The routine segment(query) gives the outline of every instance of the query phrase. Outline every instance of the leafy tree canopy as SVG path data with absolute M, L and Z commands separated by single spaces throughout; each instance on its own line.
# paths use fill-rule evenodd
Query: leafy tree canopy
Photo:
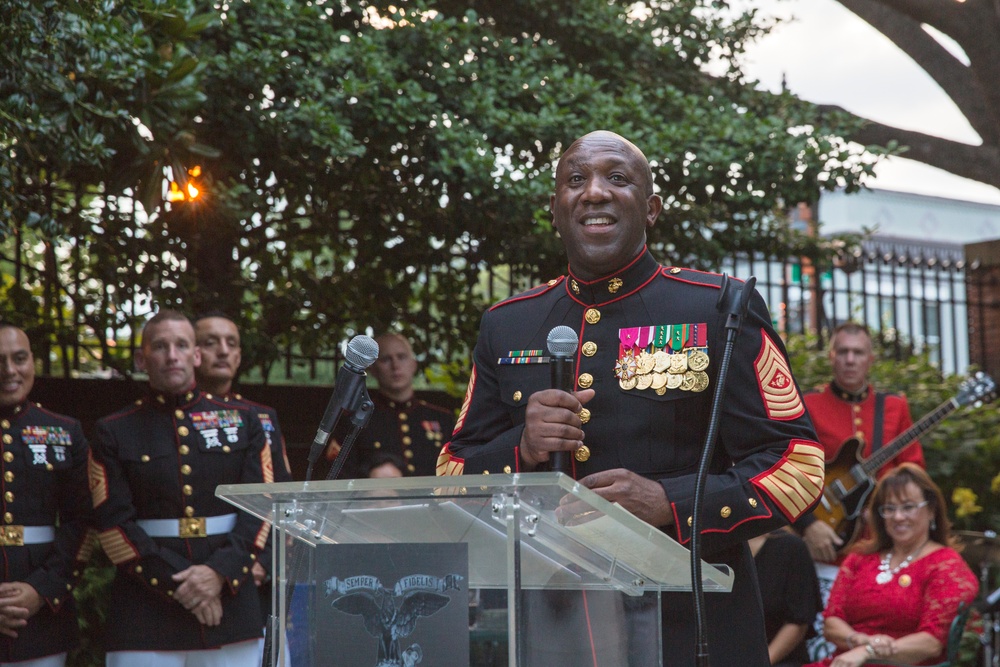
M 399 326 L 436 360 L 464 359 L 485 304 L 514 290 L 565 272 L 565 261 L 547 212 L 554 162 L 567 143 L 592 129 L 613 129 L 645 150 L 667 205 L 650 239 L 662 260 L 708 266 L 732 251 L 790 249 L 796 242 L 774 214 L 787 202 L 815 199 L 819 187 L 854 187 L 872 163 L 838 138 L 858 128 L 846 114 L 823 115 L 793 97 L 757 92 L 738 69 L 738 55 L 762 30 L 753 13 L 737 14 L 724 1 L 614 2 L 603 0 L 414 0 L 410 2 L 247 0 L 212 3 L 189 0 L 11 1 L 4 4 L 0 59 L 1 233 L 17 232 L 48 244 L 47 275 L 61 282 L 61 298 L 27 295 L 41 319 L 68 308 L 103 338 L 137 319 L 154 303 L 196 310 L 222 307 L 243 319 L 253 358 L 265 362 L 291 346 L 307 354 L 328 353 L 355 332 Z M 196 200 L 163 204 L 165 175 L 202 193 Z M 105 345 L 104 361 L 118 357 Z

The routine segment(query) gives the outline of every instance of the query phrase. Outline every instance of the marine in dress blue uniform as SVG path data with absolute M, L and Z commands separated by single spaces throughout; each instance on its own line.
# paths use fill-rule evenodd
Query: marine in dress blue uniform
M 0 636 L 0 663 L 30 661 L 67 652 L 77 646 L 79 635 L 73 592 L 88 553 L 87 528 L 91 513 L 87 483 L 88 444 L 77 420 L 52 412 L 26 400 L 34 381 L 34 363 L 26 334 L 12 325 L 0 325 L 0 481 L 3 523 L 0 529 L 0 556 L 3 560 L 0 597 L 7 599 L 19 586 L 28 585 L 40 598 L 40 607 L 19 628 L 8 625 L 6 604 L 0 605 L 5 633 Z
M 370 395 L 375 407 L 368 425 L 357 437 L 351 457 L 357 457 L 361 476 L 367 476 L 372 469 L 386 462 L 392 462 L 404 476 L 434 475 L 441 448 L 445 441 L 450 438 L 454 425 L 454 415 L 452 411 L 412 396 L 408 401 L 394 401 L 377 391 Z
M 658 264 L 645 247 L 645 230 L 654 223 L 661 207 L 646 160 L 635 146 L 614 134 L 599 131 L 576 141 L 559 161 L 551 210 L 570 259 L 570 274 L 493 306 L 483 317 L 467 393 L 452 441 L 443 449 L 438 474 L 504 473 L 546 469 L 551 451 L 573 451 L 573 475 L 592 490 L 666 531 L 682 544 L 689 544 L 696 469 L 706 434 L 712 393 L 725 340 L 724 317 L 715 310 L 721 279 L 717 276 Z M 801 516 L 817 499 L 823 481 L 823 458 L 782 347 L 760 295 L 754 295 L 732 358 L 717 447 L 706 484 L 702 558 L 734 568 L 733 593 L 706 595 L 710 655 L 713 666 L 767 666 L 768 662 L 762 614 L 747 538 L 773 530 Z M 695 664 L 694 608 L 690 593 L 665 593 L 663 599 L 663 637 L 665 665 Z M 544 357 L 548 332 L 557 325 L 571 326 L 579 335 L 574 394 L 551 390 L 548 365 L 532 361 Z
M 257 641 L 262 635 L 261 610 L 251 571 L 270 535 L 269 525 L 233 507 L 214 495 L 218 484 L 273 482 L 271 454 L 258 416 L 244 405 L 210 398 L 194 387 L 193 369 L 170 361 L 171 355 L 191 359 L 195 336 L 189 322 L 172 319 L 160 320 L 154 334 L 171 333 L 182 352 L 159 352 L 160 337 L 147 342 L 154 319 L 145 327 L 143 345 L 151 386 L 150 393 L 134 405 L 98 421 L 90 468 L 90 483 L 101 545 L 118 570 L 111 589 L 105 645 L 109 653 L 137 651 L 202 651 L 248 642 L 247 652 L 257 655 Z M 222 586 L 214 596 L 205 594 L 192 578 L 195 571 L 213 576 Z M 180 391 L 165 391 L 169 387 L 186 387 Z

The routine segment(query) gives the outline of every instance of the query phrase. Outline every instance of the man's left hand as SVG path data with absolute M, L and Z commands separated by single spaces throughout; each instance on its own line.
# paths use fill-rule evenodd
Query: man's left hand
M 654 526 L 662 527 L 673 523 L 673 517 L 665 491 L 658 482 L 647 479 L 628 470 L 619 468 L 595 473 L 583 478 L 579 482 L 610 502 L 618 504 L 639 518 Z M 560 515 L 570 508 L 561 506 L 559 509 Z
M 174 599 L 186 609 L 190 611 L 204 602 L 209 601 L 220 596 L 223 584 L 223 577 L 210 567 L 206 565 L 193 565 L 173 575 L 173 580 L 180 583 L 174 594 Z

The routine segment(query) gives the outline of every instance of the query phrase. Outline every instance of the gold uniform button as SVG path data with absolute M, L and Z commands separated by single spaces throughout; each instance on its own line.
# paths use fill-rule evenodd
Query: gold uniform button
M 181 445 L 178 450 L 181 455 L 187 455 L 190 451 L 188 446 L 186 445 Z
M 601 317 L 600 311 L 594 308 L 589 308 L 585 313 L 585 319 L 588 323 L 592 325 L 596 324 L 600 321 Z
M 185 426 L 181 425 L 183 426 L 178 427 L 177 432 L 181 437 L 185 437 L 189 435 L 189 429 Z
M 381 442 L 379 441 L 375 441 L 373 445 L 374 448 L 376 449 L 380 449 L 381 447 Z
M 401 432 L 406 433 L 408 433 L 410 429 L 408 425 L 409 424 L 402 424 L 400 427 Z
M 149 580 L 150 585 L 154 586 L 154 587 L 158 585 L 158 579 L 154 577 Z
M 240 583 L 239 580 L 235 579 L 232 580 L 232 585 L 234 588 L 239 587 Z
M 175 411 L 175 417 L 178 419 L 183 419 L 185 416 L 184 412 L 179 409 Z
M 189 506 L 185 506 L 184 513 L 186 517 L 192 517 L 195 515 L 195 511 L 193 507 Z
M 4 434 L 2 440 L 3 438 L 3 443 L 8 445 L 13 443 L 13 437 L 9 434 Z
M 8 491 L 4 494 L 4 498 L 7 503 L 13 502 L 14 498 L 14 494 L 12 492 Z
M 863 422 L 864 421 L 860 418 L 855 418 L 854 421 L 854 425 L 857 426 L 861 426 Z
M 551 287 L 558 283 L 558 280 L 556 279 L 550 279 L 547 283 L 547 285 Z
M 407 467 L 407 471 L 411 473 L 415 472 L 416 470 L 415 466 L 412 464 L 408 464 Z
M 9 420 L 5 419 L 3 419 L 0 423 L 0 428 L 6 429 L 10 428 L 10 424 Z
M 863 440 L 864 436 L 864 435 L 863 431 L 859 430 L 855 432 L 855 437 L 859 439 L 859 440 Z
M 856 404 L 852 406 L 852 411 L 857 414 L 861 412 L 861 406 L 857 404 Z
M 489 470 L 483 470 L 482 474 L 484 475 L 488 475 L 490 474 Z
M 46 470 L 50 471 L 54 470 L 54 465 L 51 463 L 47 463 L 45 467 L 46 467 Z
M 191 465 L 185 464 L 181 466 L 180 470 L 183 475 L 190 475 L 192 471 Z
M 517 390 L 513 393 L 512 398 L 514 402 L 520 402 L 522 398 L 523 395 L 521 391 Z
M 245 566 L 242 568 L 242 572 L 245 574 L 249 572 L 249 568 Z
M 401 421 L 406 421 L 408 420 L 408 416 L 406 412 L 400 412 L 397 418 Z
M 66 586 L 67 591 L 72 591 L 72 584 L 67 583 Z
M 414 455 L 412 451 L 413 450 L 407 449 L 403 451 L 404 458 L 408 459 L 412 459 Z
M 583 354 L 588 357 L 593 357 L 597 352 L 598 348 L 597 344 L 591 341 L 586 341 L 583 345 L 581 349 Z
M 13 481 L 14 480 L 14 476 L 13 472 L 9 471 L 7 471 L 4 475 L 4 480 L 9 483 Z
M 174 591 L 170 590 L 168 590 L 166 594 L 167 594 L 168 597 L 173 597 L 174 593 Z
M 758 504 L 757 500 L 754 498 L 749 498 L 748 501 L 749 505 L 753 508 L 756 508 Z
M 53 601 L 54 605 L 58 606 L 60 603 L 60 602 L 59 598 L 54 598 Z
M 730 507 L 728 506 L 723 506 L 720 511 L 720 516 L 723 518 L 727 518 L 731 515 L 732 511 Z
M 4 452 L 3 457 L 4 461 L 8 463 L 13 461 L 14 460 L 14 456 L 12 452 Z
M 689 516 L 687 519 L 687 524 L 690 528 L 693 524 L 693 517 Z
M 224 447 L 223 445 L 222 451 L 227 454 L 231 452 L 231 448 L 229 445 L 225 445 Z
M 594 379 L 592 375 L 588 373 L 584 373 L 579 376 L 578 381 L 578 385 L 583 389 L 591 387 L 593 383 Z
M 408 436 L 404 436 L 401 440 L 401 441 L 404 446 L 408 446 L 412 443 L 412 439 Z
M 591 411 L 586 408 L 582 408 L 579 414 L 580 419 L 582 424 L 586 424 L 590 421 L 591 415 Z
M 504 465 L 503 472 L 506 474 L 511 474 L 512 471 L 511 466 L 507 465 L 505 467 Z
M 137 565 L 135 568 L 135 573 L 140 574 L 142 573 L 143 569 L 141 565 Z
M 150 461 L 150 456 L 145 454 L 140 457 L 141 462 L 146 463 Z
M 585 445 L 583 445 L 574 451 L 574 457 L 576 461 L 583 463 L 589 460 L 591 453 L 590 449 Z
M 670 273 L 675 275 L 680 273 L 681 269 L 677 267 L 674 267 L 669 270 Z M 690 521 L 689 524 L 690 526 Z
M 193 493 L 193 489 L 191 485 L 185 485 L 182 487 L 182 491 L 185 496 L 191 496 Z
M 13 518 L 12 514 L 10 512 L 6 512 L 3 517 L 4 518 L 4 522 L 8 524 L 12 524 L 14 519 Z

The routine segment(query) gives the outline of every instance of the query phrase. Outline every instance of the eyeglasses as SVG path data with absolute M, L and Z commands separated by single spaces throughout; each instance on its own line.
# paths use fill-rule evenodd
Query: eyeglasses
M 911 517 L 915 515 L 917 510 L 928 505 L 930 501 L 926 500 L 919 503 L 908 503 L 901 505 L 882 505 L 877 508 L 879 515 L 884 518 L 889 518 L 899 512 L 905 517 Z

